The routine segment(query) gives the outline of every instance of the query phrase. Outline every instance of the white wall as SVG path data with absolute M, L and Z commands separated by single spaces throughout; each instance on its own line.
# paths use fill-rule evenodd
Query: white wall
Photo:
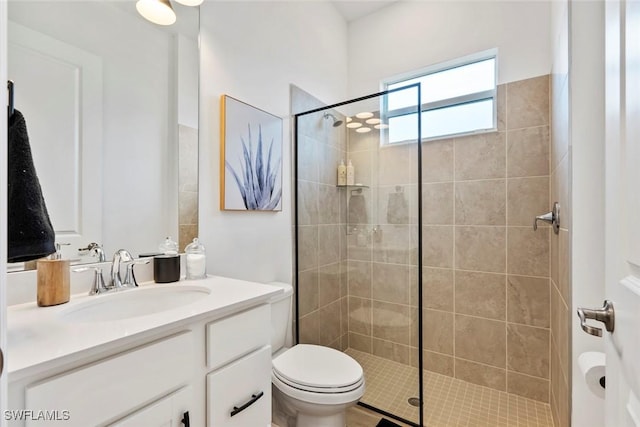
M 197 41 L 181 34 L 176 37 L 177 77 L 177 82 L 176 93 L 178 105 L 178 124 L 183 125 L 198 129 L 198 109 L 199 53 Z
M 605 175 L 604 86 L 604 2 L 593 2 L 571 1 L 570 12 L 570 105 L 572 153 L 571 191 L 572 221 L 572 335 L 572 426 L 604 425 L 604 404 L 590 393 L 581 374 L 577 361 L 578 356 L 584 351 L 604 351 L 603 339 L 586 334 L 579 326 L 579 319 L 575 314 L 577 307 L 600 308 L 604 299 L 605 269 L 605 207 L 604 180 Z
M 200 213 L 199 222 L 200 236 L 207 249 L 207 267 L 209 273 L 264 282 L 273 280 L 292 281 L 292 264 L 291 155 L 291 142 L 289 112 L 289 84 L 293 83 L 329 103 L 346 99 L 347 59 L 347 25 L 329 2 L 205 2 L 201 7 L 200 132 Z M 283 212 L 224 212 L 219 210 L 220 97 L 223 93 L 284 118 L 283 165 Z
M 549 73 L 551 69 L 550 36 L 550 3 L 545 1 L 518 1 L 506 2 L 484 1 L 415 1 L 396 3 L 381 10 L 351 23 L 349 27 L 349 96 L 354 97 L 378 91 L 380 80 L 424 67 L 492 48 L 498 48 L 499 61 L 498 84 L 506 83 Z

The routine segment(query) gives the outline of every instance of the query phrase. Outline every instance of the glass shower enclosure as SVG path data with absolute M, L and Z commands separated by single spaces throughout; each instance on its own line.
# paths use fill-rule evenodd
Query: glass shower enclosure
M 420 105 L 420 86 L 416 84 L 401 88 L 295 114 L 294 188 L 295 226 L 296 342 L 329 346 L 346 353 L 359 362 L 364 370 L 366 389 L 361 405 L 412 425 L 423 425 L 422 291 L 421 287 L 422 231 L 422 169 Z

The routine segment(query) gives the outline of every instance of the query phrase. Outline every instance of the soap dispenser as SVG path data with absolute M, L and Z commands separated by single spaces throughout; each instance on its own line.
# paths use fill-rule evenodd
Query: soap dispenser
M 198 238 L 194 238 L 192 243 L 186 246 L 185 250 L 186 258 L 186 278 L 192 280 L 206 278 L 206 258 L 204 246 L 200 243 Z
M 66 303 L 70 300 L 70 261 L 62 259 L 60 248 L 61 244 L 56 243 L 56 252 L 45 259 L 37 260 L 37 305 L 41 307 L 51 306 Z

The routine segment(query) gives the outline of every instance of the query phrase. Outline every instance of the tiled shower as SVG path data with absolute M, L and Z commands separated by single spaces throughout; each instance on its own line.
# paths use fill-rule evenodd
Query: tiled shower
M 362 402 L 417 424 L 420 412 L 407 401 L 419 393 L 418 357 L 421 343 L 423 360 L 424 423 L 443 426 L 467 412 L 453 405 L 449 413 L 437 415 L 431 402 L 444 399 L 433 384 L 445 384 L 451 391 L 456 387 L 496 399 L 496 411 L 487 400 L 487 425 L 511 425 L 520 405 L 537 414 L 531 425 L 550 425 L 550 244 L 552 232 L 549 227 L 532 228 L 534 216 L 547 212 L 553 202 L 549 196 L 550 152 L 549 75 L 497 86 L 497 130 L 459 137 L 422 141 L 420 175 L 417 144 L 384 145 L 384 131 L 358 133 L 344 125 L 335 128 L 322 111 L 298 116 L 296 155 L 297 195 L 297 311 L 299 342 L 332 346 L 353 356 L 364 366 L 369 389 Z M 381 100 L 374 98 L 330 110 L 343 121 L 357 110 L 379 111 Z M 356 186 L 338 187 L 336 169 L 342 159 L 354 162 Z M 302 112 L 323 106 L 298 88 L 292 88 L 293 112 Z M 385 369 L 390 371 L 398 384 L 384 383 Z M 418 247 L 421 232 L 422 248 Z

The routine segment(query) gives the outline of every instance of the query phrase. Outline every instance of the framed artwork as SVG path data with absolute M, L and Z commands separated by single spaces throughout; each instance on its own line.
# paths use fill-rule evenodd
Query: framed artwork
M 224 94 L 221 98 L 221 137 L 220 172 L 221 176 L 220 205 L 221 210 L 252 211 L 282 211 L 282 148 L 283 126 L 281 118 L 242 102 Z

